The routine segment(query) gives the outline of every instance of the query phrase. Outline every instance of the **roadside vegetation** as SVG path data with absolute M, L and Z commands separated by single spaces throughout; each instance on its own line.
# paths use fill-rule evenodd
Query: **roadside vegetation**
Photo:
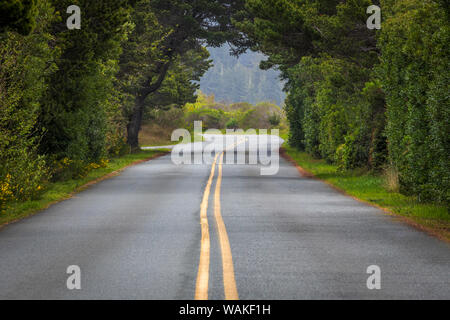
M 450 31 L 448 0 L 379 0 L 383 19 L 380 30 L 370 30 L 366 24 L 368 16 L 366 10 L 373 2 L 368 0 L 334 1 L 247 0 L 246 13 L 237 23 L 253 42 L 255 47 L 267 55 L 268 59 L 261 66 L 265 68 L 278 67 L 287 81 L 286 111 L 290 129 L 289 134 L 289 145 L 342 171 L 360 170 L 389 177 L 389 188 L 424 204 L 431 203 L 448 208 L 450 201 L 450 107 L 449 99 Z
M 204 45 L 210 44 L 218 46 L 236 35 L 229 23 L 231 13 L 219 2 L 212 4 L 205 0 L 187 4 L 183 1 L 149 0 L 82 0 L 75 2 L 81 9 L 81 30 L 71 30 L 66 27 L 67 9 L 73 2 L 66 0 L 46 0 L 12 1 L 8 0 L 0 2 L 0 128 L 0 217 L 9 216 L 13 207 L 43 198 L 45 192 L 57 184 L 83 179 L 115 158 L 139 151 L 138 134 L 141 128 L 142 116 L 148 109 L 158 109 L 168 106 L 182 106 L 197 99 L 195 95 L 200 78 L 210 66 L 209 54 Z M 196 10 L 202 18 L 193 20 L 187 13 Z M 216 28 L 225 23 L 227 28 Z
M 366 26 L 367 15 L 365 11 L 372 1 L 331 1 L 249 0 L 247 7 L 250 14 L 238 24 L 268 57 L 264 67 L 278 66 L 288 81 L 286 107 L 289 129 L 287 152 L 297 164 L 318 177 L 357 198 L 380 206 L 409 219 L 418 225 L 425 226 L 449 240 L 450 170 L 450 115 L 448 70 L 450 66 L 450 38 L 449 8 L 445 1 L 433 0 L 380 0 L 382 12 L 381 31 L 369 30 Z
M 245 102 L 228 104 L 215 101 L 214 95 L 207 96 L 198 90 L 196 102 L 190 103 L 186 103 L 183 107 L 173 106 L 163 109 L 151 109 L 144 117 L 142 129 L 139 139 L 142 146 L 155 146 L 168 145 L 176 143 L 171 141 L 171 135 L 173 131 L 178 128 L 183 128 L 193 132 L 194 121 L 202 121 L 203 126 L 203 130 L 212 129 L 218 129 L 225 133 L 225 129 L 271 129 L 275 128 L 286 131 L 288 127 L 285 115 L 282 109 L 278 106 L 269 102 L 261 102 L 255 105 Z
M 446 206 L 432 203 L 425 203 L 421 201 L 415 196 L 407 196 L 399 193 L 398 186 L 393 182 L 390 173 L 375 173 L 362 168 L 356 169 L 342 170 L 336 165 L 328 163 L 322 159 L 317 159 L 305 152 L 301 151 L 287 145 L 283 149 L 290 159 L 307 172 L 324 181 L 351 196 L 382 208 L 406 218 L 408 222 L 419 227 L 423 226 L 426 230 L 435 235 L 450 242 L 450 217 Z

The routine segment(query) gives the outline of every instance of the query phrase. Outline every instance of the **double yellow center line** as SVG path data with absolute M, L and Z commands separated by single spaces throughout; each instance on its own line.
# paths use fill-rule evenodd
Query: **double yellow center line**
M 208 294 L 209 275 L 210 257 L 210 239 L 207 213 L 208 207 L 208 201 L 211 189 L 212 182 L 214 178 L 216 165 L 218 163 L 218 174 L 214 196 L 214 212 L 220 245 L 222 261 L 224 292 L 226 300 L 238 300 L 238 293 L 236 285 L 231 249 L 225 225 L 221 213 L 220 195 L 221 191 L 222 173 L 224 151 L 215 156 L 211 169 L 209 178 L 205 189 L 200 207 L 200 215 L 201 231 L 202 235 L 200 249 L 200 258 L 196 283 L 195 300 L 208 300 Z M 231 147 L 232 148 L 244 141 L 241 141 Z

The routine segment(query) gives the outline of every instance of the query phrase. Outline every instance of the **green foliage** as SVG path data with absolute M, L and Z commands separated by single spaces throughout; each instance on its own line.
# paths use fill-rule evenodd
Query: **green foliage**
M 312 30 L 305 27 L 305 21 L 301 7 L 303 1 L 275 0 L 246 0 L 246 14 L 236 17 L 236 24 L 253 42 L 253 48 L 261 51 L 268 56 L 268 61 L 262 65 L 266 69 L 278 64 L 283 72 L 287 68 L 296 64 L 302 56 L 309 54 L 312 50 L 313 44 L 314 34 Z
M 40 145 L 40 152 L 46 154 L 54 154 L 58 159 L 66 158 L 83 161 L 87 163 L 94 162 L 104 157 L 106 153 L 107 122 L 107 114 L 112 104 L 116 105 L 113 89 L 114 76 L 117 71 L 117 60 L 121 50 L 120 46 L 126 35 L 128 14 L 125 1 L 101 0 L 94 3 L 87 1 L 79 1 L 78 5 L 83 8 L 83 20 L 81 30 L 71 30 L 59 27 L 62 22 L 56 22 L 53 26 L 57 45 L 61 50 L 61 55 L 57 62 L 58 71 L 49 78 L 49 88 L 44 98 L 39 120 L 39 129 L 45 133 Z M 54 0 L 54 7 L 62 11 L 72 2 L 64 0 Z
M 152 14 L 157 27 L 153 29 L 162 32 L 162 36 L 156 41 L 146 42 L 148 47 L 151 43 L 151 53 L 155 55 L 154 59 L 148 60 L 151 68 L 145 68 L 146 72 L 143 81 L 139 81 L 134 93 L 135 101 L 128 118 L 127 131 L 127 141 L 134 151 L 139 147 L 138 137 L 148 97 L 155 94 L 161 87 L 169 74 L 172 67 L 188 52 L 197 51 L 204 45 L 215 47 L 222 45 L 225 41 L 234 42 L 239 41 L 242 36 L 231 22 L 232 16 L 243 6 L 243 0 L 195 0 L 191 1 L 177 0 L 168 1 L 164 0 L 143 0 L 137 3 L 144 6 L 144 14 Z M 138 33 L 139 38 L 143 33 Z M 149 31 L 150 35 L 155 34 Z M 149 58 L 144 56 L 144 60 Z M 204 71 L 201 67 L 199 71 Z
M 384 0 L 383 5 L 391 8 L 387 14 L 380 36 L 380 47 L 382 51 L 382 63 L 380 67 L 380 74 L 387 101 L 387 113 L 388 123 L 386 133 L 389 143 L 389 158 L 392 165 L 398 170 L 401 190 L 406 193 L 419 195 L 422 200 L 450 201 L 450 177 L 450 131 L 449 78 L 448 71 L 450 67 L 450 27 L 445 11 L 434 1 L 403 0 L 395 2 Z
M 107 167 L 108 161 L 103 159 L 95 163 L 86 164 L 84 161 L 78 160 L 72 160 L 68 158 L 66 158 L 59 160 L 54 160 L 52 166 L 52 181 L 65 181 L 73 179 L 80 179 L 85 177 L 94 169 L 102 168 Z
M 37 13 L 41 14 L 43 12 L 38 12 L 38 4 L 39 0 L 4 0 L 0 2 L 0 33 L 7 31 L 16 31 L 23 35 L 28 35 L 34 28 L 36 23 Z
M 324 180 L 349 194 L 362 200 L 388 209 L 397 214 L 404 216 L 432 229 L 450 240 L 450 216 L 448 213 L 448 207 L 444 204 L 423 203 L 414 196 L 406 196 L 398 192 L 398 190 L 389 190 L 386 186 L 385 177 L 380 174 L 374 174 L 360 169 L 343 171 L 336 165 L 330 164 L 323 160 L 319 160 L 312 158 L 309 154 L 299 151 L 292 147 L 286 146 L 286 153 L 300 166 L 320 179 Z
M 0 35 L 0 184 L 4 190 L 0 200 L 0 208 L 8 201 L 33 199 L 40 195 L 52 175 L 54 180 L 84 175 L 105 157 L 107 150 L 118 155 L 123 147 L 123 121 L 120 117 L 119 93 L 113 87 L 114 76 L 117 70 L 117 60 L 127 29 L 128 7 L 125 1 L 99 1 L 94 4 L 82 1 L 77 3 L 83 8 L 82 30 L 67 30 L 60 14 L 72 3 L 68 1 L 52 1 L 36 0 L 17 3 L 11 1 L 1 4 L 0 9 L 9 11 L 2 21 L 16 22 L 19 24 L 8 23 L 8 27 L 2 28 Z M 64 160 L 70 162 L 71 166 L 57 168 L 56 163 Z M 33 15 L 33 28 L 25 22 L 30 22 Z M 102 24 L 98 24 L 98 19 L 102 19 Z
M 198 80 L 210 66 L 209 53 L 205 48 L 201 47 L 196 49 L 188 51 L 174 62 L 171 67 L 159 90 L 149 96 L 146 101 L 148 105 L 147 108 L 164 108 L 170 106 L 176 106 L 180 108 L 185 104 L 189 102 L 195 102 L 196 98 L 196 92 L 199 87 Z
M 154 123 L 158 124 L 159 126 L 173 128 L 173 130 L 182 126 L 183 126 L 183 119 L 184 115 L 183 108 L 179 108 L 178 106 L 171 106 L 170 108 L 150 109 L 146 115 L 144 120 Z
M 230 118 L 227 122 L 225 126 L 227 130 L 228 129 L 234 129 L 232 130 L 238 129 L 238 121 L 234 118 Z
M 0 40 L 0 185 L 2 189 L 0 208 L 9 200 L 33 198 L 47 180 L 60 181 L 84 176 L 107 157 L 125 154 L 131 150 L 125 143 L 124 131 L 130 128 L 131 119 L 142 118 L 146 106 L 158 109 L 181 107 L 187 102 L 194 102 L 199 79 L 210 66 L 209 53 L 202 47 L 204 40 L 214 47 L 238 35 L 229 20 L 233 11 L 229 1 L 210 1 L 200 0 L 188 3 L 181 1 L 118 0 L 80 1 L 75 2 L 82 10 L 81 30 L 68 30 L 65 25 L 66 8 L 73 3 L 69 0 L 45 0 L 15 1 L 1 1 Z M 213 110 L 211 118 L 222 111 Z M 240 6 L 240 2 L 232 1 L 234 5 Z M 195 12 L 203 12 L 197 18 Z
M 210 129 L 223 128 L 225 125 L 225 120 L 226 120 L 224 112 L 225 111 L 214 109 L 201 108 L 203 109 L 197 109 L 191 112 L 186 119 L 188 123 L 192 123 L 196 120 L 202 121 L 205 129 Z
M 288 81 L 286 87 L 288 94 L 286 102 L 286 113 L 290 126 L 289 141 L 291 145 L 308 152 L 316 157 L 322 157 L 330 162 L 339 163 L 343 169 L 365 166 L 378 167 L 382 165 L 382 157 L 378 157 L 376 162 L 372 161 L 371 150 L 379 150 L 378 141 L 382 131 L 383 119 L 379 117 L 372 118 L 377 108 L 363 90 L 371 75 L 370 71 L 377 59 L 374 34 L 365 27 L 367 17 L 365 11 L 370 2 L 362 0 L 344 2 L 331 0 L 311 1 L 274 0 L 267 1 L 256 0 L 248 0 L 245 13 L 235 22 L 254 42 L 254 49 L 260 50 L 268 56 L 268 60 L 262 63 L 261 68 L 278 67 Z
M 281 121 L 280 115 L 279 115 L 275 113 L 274 113 L 269 116 L 268 120 L 271 125 L 275 127 L 280 125 Z
M 398 179 L 401 192 L 419 196 L 420 200 L 431 200 L 448 203 L 450 186 L 449 63 L 450 28 L 448 2 L 441 0 L 381 0 L 384 20 L 381 31 L 368 30 L 366 26 L 368 0 L 192 0 L 81 0 L 75 1 L 82 9 L 82 30 L 68 30 L 65 26 L 65 9 L 74 2 L 69 0 L 6 0 L 0 4 L 0 210 L 13 199 L 23 200 L 38 197 L 52 174 L 55 181 L 83 176 L 108 156 L 125 154 L 138 147 L 138 136 L 142 120 L 159 122 L 167 128 L 174 126 L 192 127 L 194 120 L 203 120 L 205 128 L 271 128 L 284 126 L 285 114 L 290 125 L 289 144 L 323 159 L 344 171 L 360 167 L 378 171 L 386 166 Z M 229 42 L 233 53 L 242 53 L 249 49 L 266 54 L 267 60 L 260 63 L 263 69 L 277 67 L 286 83 L 285 89 L 288 93 L 285 110 L 269 103 L 235 103 L 230 105 L 216 102 L 214 96 L 196 95 L 200 78 L 210 66 L 209 55 L 204 46 L 217 47 Z M 262 79 L 248 78 L 239 70 L 234 70 L 228 79 L 233 95 L 242 96 L 243 92 L 254 89 L 271 94 L 272 88 Z
M 55 61 L 59 52 L 48 44 L 52 37 L 47 31 L 47 27 L 54 19 L 54 11 L 45 1 L 39 1 L 36 7 L 39 13 L 37 28 L 27 37 L 14 32 L 3 33 L 0 38 L 0 161 L 0 184 L 3 189 L 0 198 L 0 210 L 8 200 L 24 200 L 37 197 L 43 188 L 48 176 L 48 172 L 43 158 L 36 153 L 36 146 L 40 137 L 34 132 L 41 105 L 41 99 L 47 87 L 46 78 L 55 72 Z
M 254 105 L 245 102 L 228 105 L 216 102 L 213 96 L 207 96 L 199 92 L 196 103 L 188 103 L 184 108 L 184 127 L 193 129 L 194 121 L 202 121 L 204 129 L 264 129 L 279 128 L 281 124 L 283 115 L 281 110 L 278 106 L 268 102 L 264 102 Z
M 245 13 L 236 18 L 236 25 L 248 35 L 253 49 L 259 50 L 270 57 L 262 64 L 263 68 L 278 66 L 287 80 L 286 114 L 290 125 L 289 143 L 293 146 L 337 165 L 342 170 L 363 167 L 379 170 L 389 162 L 390 170 L 398 173 L 401 192 L 418 195 L 421 200 L 449 201 L 450 134 L 448 93 L 449 89 L 449 13 L 447 1 L 393 0 L 381 1 L 384 20 L 377 39 L 375 31 L 368 30 L 365 24 L 367 17 L 365 10 L 371 3 L 365 0 L 344 1 L 332 0 L 309 1 L 279 0 L 247 0 Z
M 316 157 L 321 157 L 330 162 L 338 163 L 343 170 L 363 166 L 374 168 L 380 168 L 383 164 L 383 150 L 384 107 L 383 94 L 375 82 L 366 82 L 369 78 L 368 71 L 349 61 L 324 56 L 320 58 L 304 57 L 299 64 L 289 70 L 290 79 L 288 86 L 290 91 L 287 103 L 287 115 L 291 125 L 290 144 L 311 154 Z

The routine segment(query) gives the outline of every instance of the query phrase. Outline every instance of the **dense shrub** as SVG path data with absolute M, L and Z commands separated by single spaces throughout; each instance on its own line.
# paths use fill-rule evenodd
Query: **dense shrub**
M 238 129 L 238 123 L 236 119 L 235 118 L 231 118 L 226 124 L 226 129 Z
M 450 39 L 450 25 L 445 11 L 437 2 L 429 0 L 406 0 L 398 1 L 386 0 L 383 4 L 391 9 L 386 14 L 386 20 L 383 24 L 379 44 L 382 51 L 382 62 L 380 68 L 383 89 L 386 93 L 388 122 L 386 134 L 389 142 L 389 160 L 398 172 L 401 191 L 410 194 L 417 194 L 421 200 L 449 201 L 450 179 L 450 106 L 449 101 Z
M 228 119 L 224 111 L 219 109 L 213 109 L 202 107 L 189 112 L 185 115 L 185 119 L 186 123 L 189 128 L 193 127 L 194 121 L 202 121 L 204 129 L 215 129 L 224 128 L 226 123 L 227 123 Z
M 0 198 L 0 208 L 4 208 L 6 202 L 14 200 L 24 200 L 36 198 L 41 193 L 53 173 L 53 180 L 81 177 L 99 164 L 108 154 L 115 155 L 124 152 L 123 139 L 124 132 L 119 93 L 114 90 L 113 84 L 120 47 L 126 33 L 124 27 L 127 16 L 123 1 L 104 0 L 94 5 L 85 3 L 83 14 L 83 29 L 79 31 L 67 30 L 57 8 L 67 8 L 71 3 L 65 0 L 37 1 L 27 1 L 26 6 L 0 6 L 0 11 L 12 9 L 17 15 L 6 13 L 0 27 L 0 187 L 2 191 Z M 57 166 L 62 161 L 68 162 L 71 166 Z M 22 15 L 16 8 L 27 10 Z M 26 19 L 19 19 L 24 14 Z M 98 24 L 99 19 L 105 24 Z
M 82 161 L 86 164 L 98 161 L 107 155 L 107 138 L 113 132 L 109 130 L 108 116 L 112 108 L 120 108 L 114 93 L 114 77 L 118 70 L 118 60 L 121 50 L 121 45 L 124 40 L 128 30 L 125 24 L 128 14 L 123 6 L 124 1 L 108 0 L 93 2 L 83 0 L 78 3 L 83 8 L 83 29 L 75 31 L 60 27 L 63 22 L 57 21 L 52 26 L 52 32 L 55 39 L 54 43 L 62 52 L 57 62 L 58 70 L 48 78 L 49 85 L 44 97 L 38 121 L 38 127 L 45 132 L 39 147 L 41 153 L 55 155 L 59 159 L 67 158 L 78 161 Z M 53 5 L 57 8 L 66 8 L 71 3 L 66 0 L 52 0 Z M 102 24 L 97 23 L 102 20 Z
M 36 132 L 35 128 L 41 105 L 41 98 L 47 87 L 46 77 L 51 75 L 55 70 L 55 60 L 58 55 L 58 51 L 50 46 L 49 42 L 52 38 L 47 31 L 48 24 L 55 18 L 53 10 L 46 2 L 40 1 L 36 7 L 38 11 L 36 27 L 27 37 L 13 32 L 7 32 L 0 34 L 0 169 L 0 210 L 9 200 L 25 200 L 35 198 L 43 189 L 48 178 L 48 171 L 43 157 L 37 155 L 36 146 L 41 138 L 40 132 Z
M 54 160 L 52 163 L 52 181 L 65 181 L 73 179 L 78 179 L 82 178 L 86 176 L 94 169 L 103 168 L 107 166 L 109 160 L 103 159 L 95 163 L 86 164 L 86 162 L 79 160 L 72 160 L 68 158 L 64 158 L 60 160 Z
M 276 113 L 272 113 L 269 117 L 268 120 L 271 126 L 275 127 L 281 124 L 281 119 L 280 115 Z
M 377 82 L 369 82 L 369 71 L 354 63 L 326 56 L 320 58 L 304 57 L 299 64 L 290 69 L 290 80 L 288 84 L 289 94 L 287 101 L 287 114 L 290 124 L 290 144 L 306 151 L 316 157 L 321 157 L 332 163 L 337 163 L 343 169 L 350 169 L 358 167 L 367 167 L 373 169 L 381 168 L 385 161 L 386 154 L 385 141 L 383 134 L 385 124 L 384 117 L 384 98 Z

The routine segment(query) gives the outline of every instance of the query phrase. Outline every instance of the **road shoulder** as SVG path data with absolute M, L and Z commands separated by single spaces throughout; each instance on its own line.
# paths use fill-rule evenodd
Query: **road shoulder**
M 413 197 L 409 197 L 393 192 L 388 192 L 382 185 L 380 177 L 372 176 L 369 174 L 358 174 L 350 176 L 348 173 L 341 173 L 337 171 L 337 167 L 330 165 L 325 166 L 323 160 L 314 160 L 309 156 L 288 146 L 280 149 L 280 155 L 295 166 L 301 175 L 306 178 L 315 179 L 319 180 L 327 184 L 334 189 L 356 200 L 380 209 L 386 214 L 396 220 L 407 224 L 419 230 L 427 233 L 445 242 L 450 243 L 450 218 L 446 207 L 437 205 L 418 203 Z M 368 189 L 362 188 L 358 188 L 358 184 L 364 184 L 370 177 L 372 186 Z M 435 218 L 429 216 L 434 214 Z
M 151 150 L 132 155 L 112 159 L 105 168 L 94 169 L 85 177 L 75 180 L 51 183 L 42 195 L 40 199 L 13 203 L 9 206 L 5 212 L 0 213 L 0 230 L 7 225 L 39 213 L 53 205 L 60 202 L 71 198 L 76 194 L 86 189 L 95 184 L 118 175 L 124 170 L 129 167 L 166 155 L 169 151 L 161 150 Z

